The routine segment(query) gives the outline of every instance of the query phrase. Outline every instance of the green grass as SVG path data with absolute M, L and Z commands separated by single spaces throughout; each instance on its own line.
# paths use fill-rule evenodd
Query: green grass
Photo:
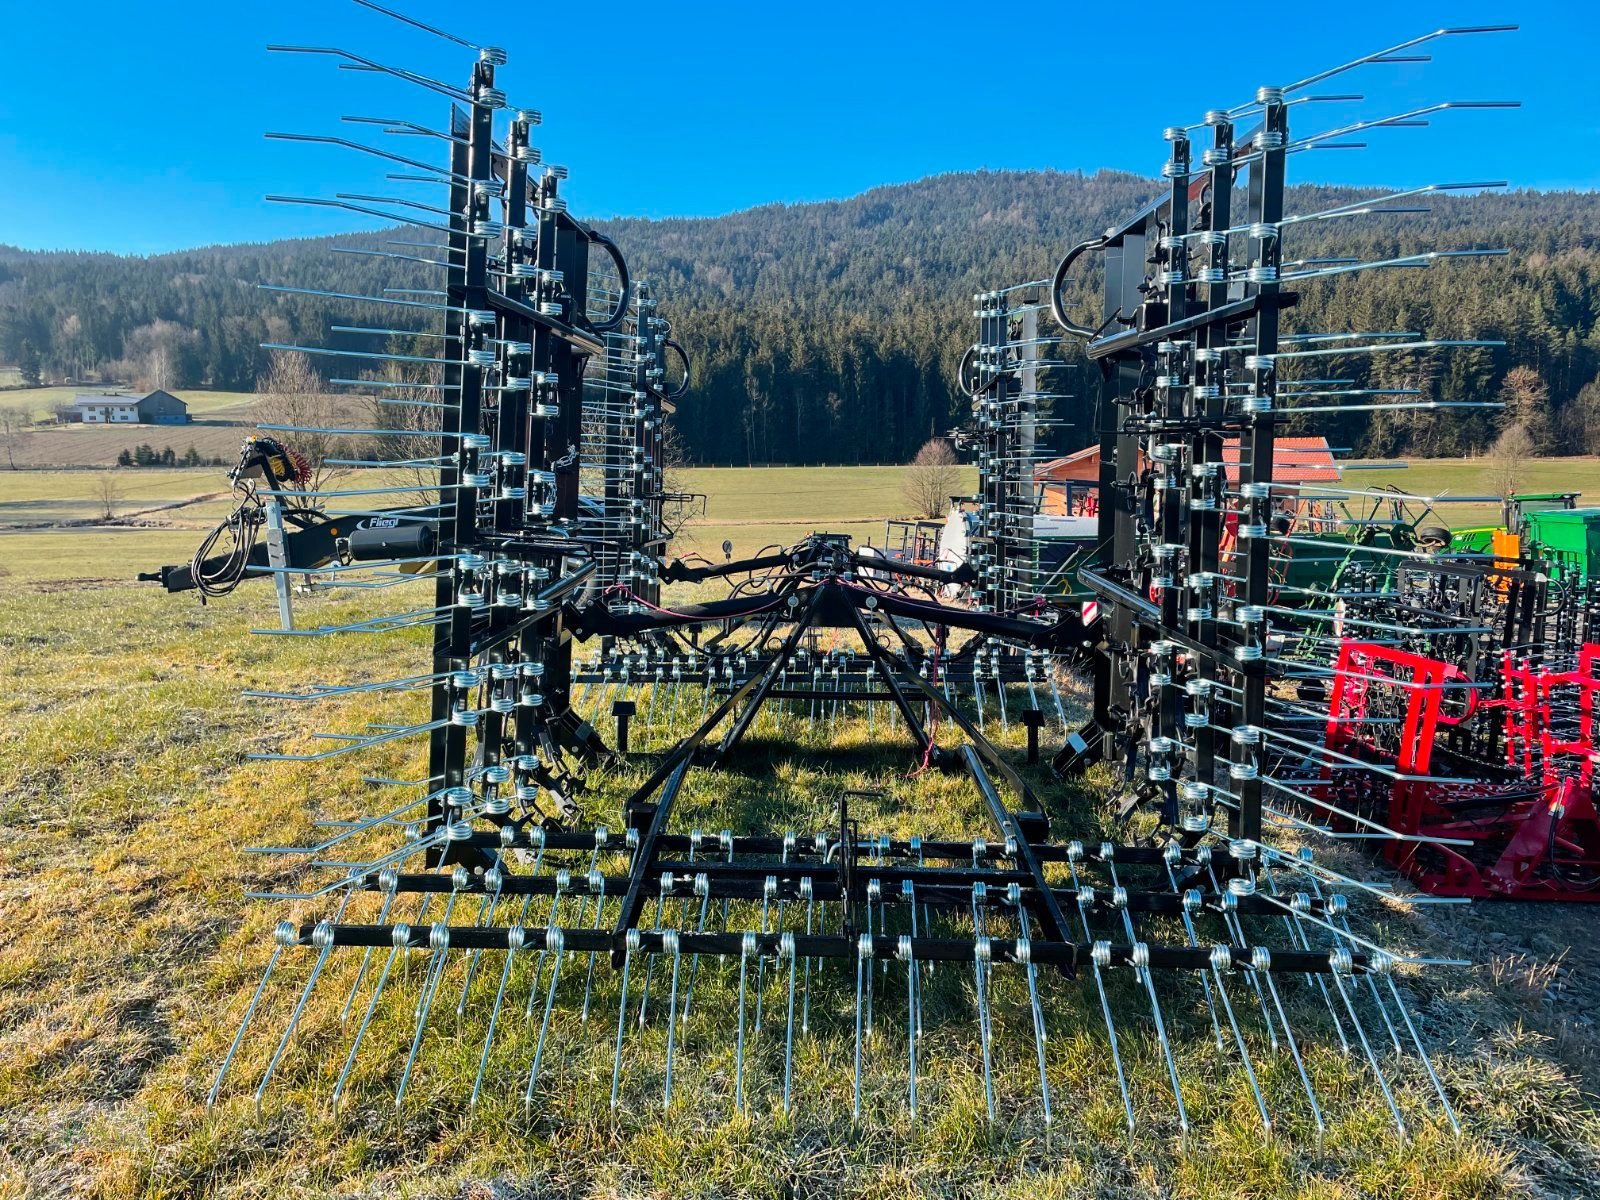
M 1494 468 L 1486 458 L 1472 459 L 1417 459 L 1402 469 L 1346 469 L 1342 487 L 1354 489 L 1368 489 L 1392 485 L 1412 495 L 1441 498 L 1435 507 L 1439 523 L 1451 528 L 1500 523 L 1501 515 L 1498 501 L 1465 502 L 1453 498 L 1494 496 L 1499 493 Z M 1600 457 L 1529 459 L 1521 469 L 1516 486 L 1519 492 L 1579 491 L 1585 495 L 1578 503 L 1600 505 Z M 1352 466 L 1360 468 L 1376 465 L 1357 462 Z
M 889 970 L 866 1060 L 867 1121 L 850 1122 L 853 1023 L 849 975 L 834 971 L 812 991 L 814 1033 L 798 1041 L 795 1118 L 781 1114 L 782 1045 L 769 1029 L 752 1047 L 750 1117 L 732 1115 L 731 1019 L 737 1010 L 737 964 L 702 961 L 691 1018 L 677 1047 L 674 1107 L 660 1112 L 666 1034 L 658 1020 L 629 1042 L 621 1112 L 607 1108 L 619 981 L 599 971 L 589 1028 L 580 1021 L 584 971 L 569 959 L 535 1106 L 520 1102 L 539 1024 L 522 1018 L 533 971 L 523 963 L 496 1039 L 486 1102 L 468 1111 L 498 960 L 458 1022 L 453 1010 L 463 977 L 448 974 L 403 1109 L 392 1103 L 426 959 L 419 953 L 377 1008 L 346 1105 L 334 1112 L 328 1097 L 352 1031 L 337 1012 L 359 963 L 340 955 L 317 990 L 259 1110 L 251 1097 L 311 962 L 307 951 L 290 955 L 216 1109 L 201 1103 L 268 957 L 279 906 L 243 901 L 242 887 L 292 882 L 281 863 L 238 853 L 246 845 L 314 839 L 313 815 L 369 812 L 389 797 L 358 784 L 357 771 L 414 778 L 418 748 L 395 742 L 352 763 L 249 762 L 248 751 L 327 748 L 306 733 L 419 716 L 423 697 L 345 697 L 308 710 L 244 699 L 239 689 L 392 677 L 425 662 L 425 634 L 307 640 L 248 636 L 274 619 L 269 590 L 259 586 L 209 606 L 127 582 L 133 571 L 189 557 L 194 530 L 8 534 L 0 538 L 0 918 L 0 1196 L 873 1196 L 1137 1197 L 1451 1200 L 1586 1195 L 1600 1158 L 1585 1030 L 1563 1030 L 1546 993 L 1564 951 L 1590 924 L 1548 907 L 1495 906 L 1379 918 L 1384 934 L 1429 953 L 1471 955 L 1484 965 L 1404 979 L 1467 1131 L 1459 1140 L 1428 1115 L 1421 1073 L 1388 1065 L 1413 1135 L 1400 1142 L 1360 1059 L 1340 1054 L 1306 988 L 1290 999 L 1330 1128 L 1318 1145 L 1286 1056 L 1269 1052 L 1257 1021 L 1247 1036 L 1282 1127 L 1265 1138 L 1237 1062 L 1219 1060 L 1193 979 L 1162 981 L 1193 1128 L 1180 1142 L 1162 1060 L 1131 978 L 1112 979 L 1140 1127 L 1126 1139 L 1092 983 L 1044 976 L 1055 1126 L 1040 1123 L 1026 992 L 1016 971 L 995 973 L 998 1126 L 985 1123 L 970 971 L 941 968 L 930 981 L 920 1120 L 904 1114 L 904 974 Z M 877 719 L 816 720 L 795 710 L 765 717 L 730 770 L 692 774 L 676 826 L 823 829 L 842 790 L 882 789 L 851 804 L 863 827 L 892 833 L 983 832 L 983 810 L 961 777 L 929 772 L 912 781 L 909 749 Z M 760 472 L 701 472 L 714 496 L 703 537 L 721 528 L 792 542 L 805 528 L 772 524 Z M 590 815 L 618 829 L 621 801 L 671 735 L 664 701 L 650 721 L 647 697 L 634 757 L 583 797 Z M 1031 772 L 1061 831 L 1095 837 L 1105 778 L 1067 788 Z M 851 478 L 818 472 L 818 496 L 807 500 L 803 474 L 783 472 L 822 527 L 839 523 L 835 492 Z M 369 603 L 330 595 L 301 599 L 304 621 L 335 621 Z M 859 484 L 885 516 L 895 508 L 882 480 Z M 1020 760 L 1021 730 L 997 737 Z M 758 912 L 735 910 L 734 927 L 760 923 Z M 287 916 L 324 915 L 315 904 L 296 904 Z M 652 1004 L 664 1004 L 664 975 L 657 970 Z
M 225 497 L 230 488 L 220 468 L 165 469 L 146 469 L 0 472 L 0 529 L 90 521 L 102 518 L 105 505 L 96 494 L 101 478 L 110 477 L 117 491 L 111 505 L 114 515 L 123 517 L 202 496 Z M 152 517 L 186 524 L 215 522 L 228 508 L 225 498 L 148 515 Z
M 0 406 L 22 406 L 27 408 L 36 420 L 52 419 L 55 405 L 72 402 L 77 394 L 122 391 L 132 395 L 146 394 L 138 388 L 119 389 L 96 384 L 85 384 L 75 387 L 23 388 L 0 390 Z M 193 389 L 178 389 L 170 393 L 188 404 L 191 417 L 208 419 L 221 411 L 235 416 L 255 401 L 255 393 Z

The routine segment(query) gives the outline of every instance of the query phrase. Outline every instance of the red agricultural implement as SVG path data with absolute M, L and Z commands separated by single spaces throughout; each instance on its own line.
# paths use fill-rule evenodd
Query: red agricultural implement
M 1405 839 L 1385 841 L 1385 856 L 1424 890 L 1434 895 L 1482 898 L 1600 900 L 1600 819 L 1594 803 L 1595 693 L 1599 685 L 1600 643 L 1583 643 L 1574 670 L 1543 669 L 1504 652 L 1491 695 L 1452 664 L 1384 644 L 1347 640 L 1340 646 L 1324 738 L 1329 760 L 1324 766 L 1317 799 L 1338 809 L 1333 822 L 1353 830 L 1364 812 Z M 1472 722 L 1499 723 L 1502 763 L 1470 763 L 1449 748 L 1450 734 Z M 1387 768 L 1376 776 L 1369 768 L 1376 762 Z M 1340 770 L 1359 762 L 1361 771 Z

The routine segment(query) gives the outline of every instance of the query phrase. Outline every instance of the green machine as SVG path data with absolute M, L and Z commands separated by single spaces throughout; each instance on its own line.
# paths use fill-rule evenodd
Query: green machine
M 1521 529 L 1524 551 L 1545 559 L 1552 580 L 1575 582 L 1583 586 L 1600 571 L 1600 507 L 1572 507 L 1527 510 L 1522 515 Z

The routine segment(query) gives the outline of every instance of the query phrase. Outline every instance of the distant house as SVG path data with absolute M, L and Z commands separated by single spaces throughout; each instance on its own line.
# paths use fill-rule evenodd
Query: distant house
M 1039 464 L 1034 474 L 1041 497 L 1041 511 L 1051 515 L 1092 511 L 1099 477 L 1099 446 L 1094 445 L 1068 455 Z M 1324 437 L 1279 437 L 1275 441 L 1274 476 L 1280 502 L 1296 495 L 1300 484 L 1338 483 L 1343 473 Z M 1239 438 L 1225 440 L 1222 448 L 1225 476 L 1230 487 L 1239 484 L 1241 452 Z
M 157 389 L 143 396 L 120 394 L 78 394 L 64 415 L 67 421 L 89 424 L 184 424 L 190 421 L 187 404 L 164 390 Z

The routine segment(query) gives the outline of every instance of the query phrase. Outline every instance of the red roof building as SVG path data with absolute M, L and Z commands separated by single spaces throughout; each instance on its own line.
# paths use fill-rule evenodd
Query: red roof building
M 1277 484 L 1339 483 L 1343 475 L 1325 437 L 1311 437 L 1279 437 L 1275 440 L 1273 477 Z M 1078 490 L 1059 485 L 1096 482 L 1099 477 L 1099 446 L 1090 446 L 1071 454 L 1043 462 L 1036 468 L 1035 479 L 1043 494 L 1041 511 L 1048 513 L 1065 512 L 1071 494 Z M 1239 481 L 1240 443 L 1238 439 L 1227 439 L 1222 446 L 1227 482 L 1235 486 Z

